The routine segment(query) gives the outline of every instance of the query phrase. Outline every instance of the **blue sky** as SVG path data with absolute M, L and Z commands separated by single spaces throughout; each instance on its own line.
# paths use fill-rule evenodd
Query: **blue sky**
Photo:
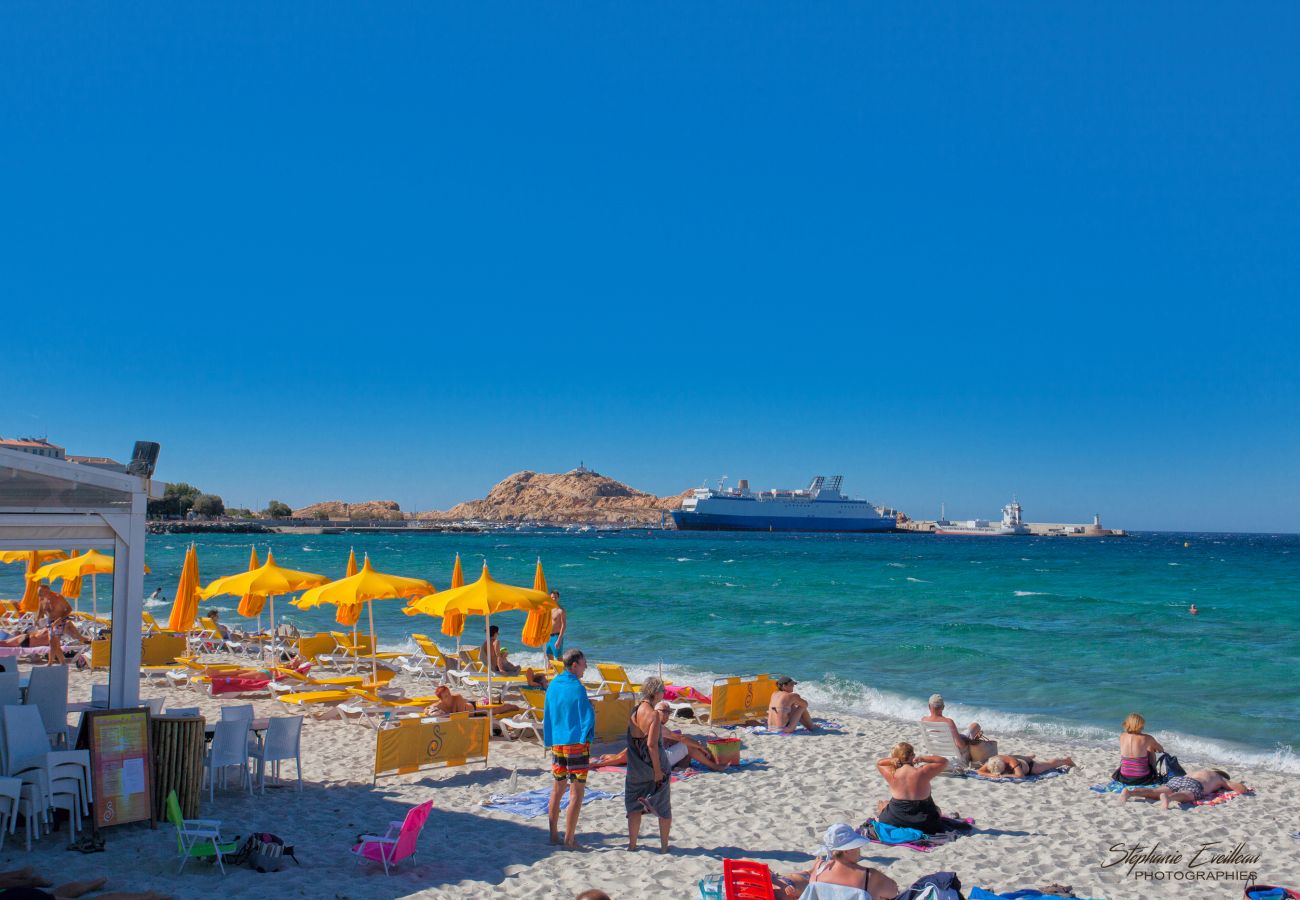
M 1240 11 L 1213 4 L 1004 4 L 979 9 L 908 4 L 57 3 L 7 2 L 0 14 L 0 156 L 5 214 L 0 217 L 0 435 L 44 433 L 76 452 L 123 456 L 137 437 L 163 443 L 159 477 L 193 482 L 235 504 L 391 497 L 408 509 L 449 506 L 519 469 L 566 470 L 580 461 L 641 488 L 667 494 L 725 474 L 765 486 L 796 486 L 816 472 L 844 472 L 848 490 L 920 515 L 989 516 L 1015 491 L 1032 520 L 1081 520 L 1095 511 L 1116 527 L 1300 531 L 1300 313 L 1300 6 L 1275 2 Z

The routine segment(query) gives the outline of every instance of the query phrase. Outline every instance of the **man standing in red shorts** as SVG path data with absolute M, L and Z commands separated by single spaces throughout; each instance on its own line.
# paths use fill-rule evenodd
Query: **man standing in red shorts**
M 565 782 L 569 782 L 569 804 L 566 819 L 564 846 L 568 849 L 581 849 L 575 838 L 590 762 L 590 749 L 594 737 L 595 715 L 581 678 L 588 666 L 584 654 L 579 649 L 571 649 L 563 654 L 564 671 L 551 680 L 547 688 L 543 716 L 543 742 L 552 754 L 553 784 L 548 807 L 551 844 L 559 844 L 558 820 Z

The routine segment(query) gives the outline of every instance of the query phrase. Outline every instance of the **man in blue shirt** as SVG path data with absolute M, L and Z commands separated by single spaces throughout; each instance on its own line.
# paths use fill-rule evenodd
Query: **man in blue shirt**
M 569 849 L 580 849 L 575 840 L 576 828 L 584 795 L 595 725 L 595 712 L 580 679 L 588 667 L 583 651 L 574 648 L 563 654 L 564 671 L 552 679 L 547 688 L 543 716 L 543 743 L 552 753 L 553 784 L 548 807 L 551 844 L 559 844 L 558 819 L 565 782 L 569 782 L 569 805 L 566 818 L 564 846 Z

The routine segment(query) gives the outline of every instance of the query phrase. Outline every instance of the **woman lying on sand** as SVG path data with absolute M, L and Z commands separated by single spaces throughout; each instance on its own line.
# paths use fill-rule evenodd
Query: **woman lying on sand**
M 1159 799 L 1162 809 L 1168 809 L 1170 802 L 1187 803 L 1198 802 L 1221 790 L 1229 790 L 1244 794 L 1250 790 L 1245 784 L 1231 781 L 1228 773 L 1221 770 L 1206 769 L 1193 772 L 1188 775 L 1171 778 L 1160 787 L 1152 789 L 1126 788 L 1121 791 L 1121 799 L 1126 802 L 1133 797 L 1145 799 Z
M 845 900 L 850 896 L 867 900 L 891 900 L 898 895 L 898 886 L 893 880 L 878 870 L 860 865 L 861 848 L 871 842 L 847 824 L 841 823 L 830 826 L 824 834 L 822 852 L 814 860 L 810 870 L 773 877 L 774 893 L 779 900 L 797 900 L 802 897 L 819 897 L 815 884 L 834 885 L 833 892 L 820 895 Z
M 916 829 L 928 835 L 937 834 L 944 830 L 940 811 L 931 796 L 931 781 L 948 767 L 945 757 L 935 756 L 916 757 L 911 743 L 901 742 L 894 747 L 891 757 L 877 761 L 877 769 L 889 786 L 892 799 L 879 803 L 877 810 L 877 820 L 891 825 Z
M 1069 757 L 1055 758 L 1045 761 L 1036 761 L 1032 755 L 1023 756 L 1009 755 L 995 755 L 985 762 L 978 771 L 979 775 L 995 778 L 1027 777 L 1033 775 L 1038 775 L 1064 767 L 1073 768 L 1076 763 Z

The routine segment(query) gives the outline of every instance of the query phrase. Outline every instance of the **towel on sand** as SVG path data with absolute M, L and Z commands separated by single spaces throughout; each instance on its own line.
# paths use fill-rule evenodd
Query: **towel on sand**
M 534 818 L 547 815 L 551 788 L 544 787 L 512 795 L 494 795 L 480 805 L 489 808 L 499 810 L 526 818 Z M 614 798 L 614 794 L 596 790 L 588 786 L 581 801 L 584 806 L 593 801 Z M 560 805 L 562 810 L 567 808 L 569 801 L 569 794 L 567 790 L 562 794 Z
M 968 896 L 970 900 L 1070 900 L 1059 895 L 1044 893 L 1035 889 L 1029 889 L 1017 890 L 1005 893 L 996 893 L 977 887 L 973 887 Z
M 976 770 L 966 771 L 965 777 L 983 781 L 1006 783 L 1022 783 L 1035 782 L 1067 774 L 1067 770 L 1063 768 L 1058 768 L 1040 774 L 1021 777 L 991 777 L 979 774 Z
M 1225 803 L 1242 796 L 1253 795 L 1253 791 L 1244 794 L 1234 791 L 1219 791 L 1200 801 L 1196 801 L 1193 805 L 1198 806 L 1213 806 Z M 1093 791 L 1100 793 L 1118 793 L 1127 788 L 1155 789 L 1161 787 L 1161 784 L 1141 785 L 1127 785 L 1114 781 L 1107 784 L 1094 785 L 1089 788 Z
M 672 783 L 688 778 L 715 771 L 703 766 L 692 759 L 690 768 L 673 771 L 671 778 Z M 716 772 L 716 774 L 726 774 L 738 769 L 765 762 L 764 758 L 750 758 L 743 759 L 723 770 Z M 626 766 L 603 766 L 594 770 L 603 773 L 626 774 Z
M 921 852 L 930 852 L 937 848 L 953 841 L 969 830 L 969 826 L 973 826 L 975 820 L 971 818 L 963 818 L 957 821 L 963 822 L 968 828 L 961 830 L 952 830 L 934 835 L 930 835 L 918 840 L 901 843 L 890 843 L 882 840 L 870 838 L 865 831 L 866 824 L 872 824 L 875 828 L 883 827 L 874 820 L 870 820 L 858 831 L 873 842 L 882 845 L 904 847 Z
M 720 726 L 728 729 L 743 728 L 748 734 L 763 735 L 776 735 L 788 737 L 796 735 L 827 734 L 833 734 L 842 733 L 842 725 L 838 722 L 820 719 L 813 719 L 814 724 L 819 729 L 815 732 L 809 732 L 801 727 L 792 732 L 787 733 L 779 730 L 771 729 L 764 725 L 750 726 Z

